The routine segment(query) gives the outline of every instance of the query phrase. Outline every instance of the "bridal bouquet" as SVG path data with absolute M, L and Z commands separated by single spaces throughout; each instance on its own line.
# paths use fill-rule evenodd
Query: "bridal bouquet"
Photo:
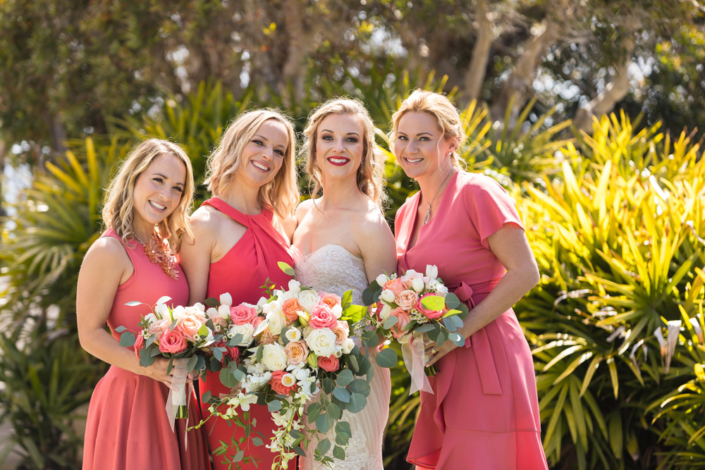
M 425 368 L 423 334 L 440 347 L 447 340 L 453 341 L 457 346 L 462 346 L 466 340 L 456 331 L 464 325 L 462 321 L 468 313 L 468 309 L 454 294 L 450 293 L 438 276 L 438 268 L 428 264 L 425 275 L 410 269 L 400 276 L 394 273 L 389 276 L 382 274 L 373 281 L 363 293 L 363 301 L 368 305 L 377 304 L 370 321 L 377 331 L 365 333 L 366 346 L 371 347 L 376 341 L 376 335 L 395 340 L 401 344 L 405 364 L 412 377 L 412 385 L 410 394 L 420 390 L 432 393 L 430 385 L 421 370 L 427 375 L 436 375 L 435 365 L 430 368 Z M 385 349 L 378 354 L 377 363 L 383 367 L 390 367 L 396 364 L 397 356 L 393 349 Z
M 247 373 L 233 394 L 221 399 L 211 398 L 211 411 L 216 411 L 222 402 L 228 405 L 227 411 L 218 415 L 247 427 L 237 416 L 238 409 L 246 412 L 252 403 L 267 404 L 277 428 L 268 448 L 279 454 L 274 461 L 273 469 L 286 468 L 288 462 L 298 455 L 307 456 L 304 450 L 316 433 L 327 434 L 332 428 L 335 432 L 335 443 L 327 438 L 321 439 L 314 452 L 316 460 L 331 464 L 334 460 L 326 454 L 332 449 L 334 458 L 345 460 L 345 448 L 351 436 L 350 424 L 340 421 L 344 409 L 356 414 L 365 407 L 370 390 L 368 381 L 363 378 L 373 367 L 368 358 L 362 354 L 350 336 L 351 327 L 362 319 L 366 312 L 366 307 L 351 305 L 352 291 L 348 291 L 341 297 L 302 286 L 298 281 L 291 280 L 287 290 L 273 290 L 261 307 L 265 318 L 254 331 L 255 343 L 240 365 Z M 293 275 L 293 269 L 284 263 L 279 264 L 287 274 Z M 323 392 L 317 402 L 309 404 L 320 388 Z M 232 461 L 242 460 L 241 449 Z M 256 446 L 260 439 L 256 437 L 252 440 Z M 227 450 L 220 448 L 218 455 Z
M 234 383 L 237 375 L 244 377 L 244 372 L 237 369 L 239 358 L 253 342 L 255 329 L 262 321 L 261 308 L 250 304 L 242 304 L 232 308 L 232 298 L 228 293 L 220 296 L 220 303 L 213 298 L 206 301 L 213 306 L 209 308 L 199 303 L 191 307 L 170 307 L 165 303 L 172 299 L 166 296 L 159 299 L 150 313 L 143 317 L 139 324 L 140 330 L 137 334 L 128 332 L 123 325 L 115 330 L 121 334 L 120 346 L 133 347 L 142 367 L 147 367 L 154 363 L 156 357 L 161 356 L 169 359 L 167 373 L 174 369 L 172 384 L 166 406 L 172 429 L 174 419 L 188 418 L 186 384 L 188 375 L 195 371 L 201 373 L 222 371 L 220 377 L 223 384 L 230 387 Z M 125 305 L 136 306 L 143 303 L 132 301 Z

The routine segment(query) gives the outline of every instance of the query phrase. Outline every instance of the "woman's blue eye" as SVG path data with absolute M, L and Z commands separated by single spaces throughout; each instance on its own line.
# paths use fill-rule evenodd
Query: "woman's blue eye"
M 398 139 L 401 140 L 407 140 L 406 136 L 399 136 Z
M 281 156 L 284 156 L 284 151 L 280 150 L 275 150 L 275 154 L 276 153 Z
M 180 193 L 183 193 L 183 189 L 177 186 L 176 186 L 172 189 L 174 189 Z
M 422 137 L 418 140 L 424 141 L 428 141 L 431 140 L 427 137 Z
M 348 141 L 352 143 L 357 143 L 358 141 L 358 139 L 353 137 L 349 138 L 348 137 Z
M 153 180 L 159 182 L 159 183 L 163 183 L 163 182 L 162 178 L 153 178 Z
M 326 136 L 322 136 L 322 139 L 325 140 L 333 140 L 332 136 L 328 135 L 324 135 Z
M 254 139 L 256 140 L 253 140 L 254 143 L 258 145 L 262 146 L 264 145 L 262 141 L 260 140 Z

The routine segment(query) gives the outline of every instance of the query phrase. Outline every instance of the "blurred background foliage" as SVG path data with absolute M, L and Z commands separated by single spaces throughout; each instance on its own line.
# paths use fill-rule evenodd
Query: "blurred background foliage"
M 102 193 L 120 161 L 137 141 L 154 136 L 181 143 L 194 163 L 198 202 L 209 196 L 203 185 L 205 162 L 223 130 L 242 110 L 275 106 L 288 112 L 301 132 L 310 111 L 330 96 L 355 96 L 365 103 L 378 129 L 378 143 L 387 154 L 388 221 L 417 187 L 397 166 L 386 139 L 391 115 L 414 87 L 446 92 L 461 110 L 468 141 L 460 151 L 469 171 L 482 172 L 498 180 L 515 198 L 543 279 L 515 308 L 535 358 L 544 444 L 552 469 L 656 469 L 705 467 L 705 356 L 703 310 L 705 275 L 705 171 L 697 126 L 705 122 L 704 7 L 697 1 L 504 0 L 500 1 L 344 0 L 119 2 L 0 1 L 0 75 L 0 166 L 8 176 L 21 167 L 31 170 L 31 185 L 18 191 L 13 177 L 0 178 L 4 217 L 0 250 L 0 349 L 0 419 L 15 429 L 0 446 L 0 464 L 15 453 L 24 468 L 80 468 L 81 424 L 90 392 L 106 368 L 81 350 L 75 335 L 75 284 L 83 255 L 102 230 L 99 214 Z M 401 364 L 393 370 L 393 393 L 385 443 L 385 468 L 402 470 L 419 403 L 417 396 L 408 397 L 408 379 Z

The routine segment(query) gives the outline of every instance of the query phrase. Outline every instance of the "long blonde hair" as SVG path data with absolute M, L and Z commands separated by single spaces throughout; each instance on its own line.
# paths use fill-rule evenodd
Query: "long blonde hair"
M 411 93 L 411 95 L 403 101 L 400 107 L 392 116 L 392 130 L 388 135 L 392 149 L 396 139 L 396 135 L 401 118 L 408 112 L 423 112 L 435 117 L 438 123 L 438 128 L 442 131 L 444 140 L 456 140 L 457 144 L 456 149 L 451 155 L 451 163 L 457 169 L 462 169 L 460 158 L 457 151 L 463 144 L 466 138 L 459 112 L 458 110 L 444 94 L 417 89 Z
M 170 249 L 174 252 L 178 251 L 180 244 L 180 235 L 186 231 L 192 239 L 193 235 L 187 221 L 187 216 L 190 211 L 194 190 L 193 170 L 190 160 L 182 148 L 176 144 L 165 140 L 155 139 L 149 139 L 138 145 L 127 157 L 122 164 L 117 175 L 111 182 L 106 192 L 102 216 L 106 228 L 112 228 L 124 242 L 128 242 L 132 239 L 136 239 L 134 231 L 134 190 L 137 179 L 141 176 L 155 159 L 163 155 L 171 155 L 179 159 L 184 165 L 186 169 L 186 180 L 179 204 L 173 212 L 159 223 L 157 227 L 161 238 L 168 240 Z
M 299 201 L 299 194 L 297 184 L 295 157 L 296 148 L 296 139 L 294 129 L 289 119 L 278 111 L 273 109 L 262 109 L 247 112 L 242 114 L 230 125 L 221 138 L 218 146 L 208 159 L 208 177 L 205 182 L 214 196 L 218 197 L 222 195 L 240 168 L 242 163 L 241 156 L 245 147 L 265 121 L 274 120 L 284 125 L 287 131 L 288 141 L 282 166 L 271 182 L 261 187 L 259 191 L 259 201 L 264 207 L 271 208 L 282 220 L 292 216 Z
M 359 118 L 363 127 L 363 150 L 362 161 L 357 173 L 357 185 L 360 191 L 381 207 L 387 198 L 384 192 L 384 155 L 376 144 L 375 139 L 374 125 L 368 111 L 359 100 L 343 98 L 336 98 L 326 102 L 313 111 L 309 118 L 304 133 L 305 141 L 301 152 L 306 162 L 306 170 L 310 177 L 314 187 L 310 196 L 315 200 L 321 188 L 321 171 L 316 162 L 316 145 L 318 129 L 323 119 L 332 114 L 350 114 Z

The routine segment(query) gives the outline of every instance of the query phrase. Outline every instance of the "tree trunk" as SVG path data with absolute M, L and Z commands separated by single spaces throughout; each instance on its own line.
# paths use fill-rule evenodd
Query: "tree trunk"
M 311 44 L 318 29 L 318 26 L 314 28 L 314 31 L 305 31 L 305 23 L 304 7 L 298 0 L 288 0 L 283 3 L 285 22 L 288 39 L 288 49 L 287 58 L 282 71 L 282 79 L 279 87 L 283 97 L 288 101 L 289 95 L 286 89 L 289 83 L 293 86 L 294 94 L 296 100 L 300 100 L 304 94 L 304 76 L 305 72 L 304 57 L 308 54 Z M 320 21 L 316 23 L 320 26 Z M 292 104 L 287 102 L 288 105 Z
M 489 18 L 489 14 L 485 0 L 477 0 L 477 6 L 476 17 L 478 22 L 476 41 L 473 49 L 471 63 L 465 75 L 464 84 L 464 94 L 468 101 L 479 99 L 484 81 L 488 61 L 492 44 L 494 39 L 492 28 L 492 24 Z

